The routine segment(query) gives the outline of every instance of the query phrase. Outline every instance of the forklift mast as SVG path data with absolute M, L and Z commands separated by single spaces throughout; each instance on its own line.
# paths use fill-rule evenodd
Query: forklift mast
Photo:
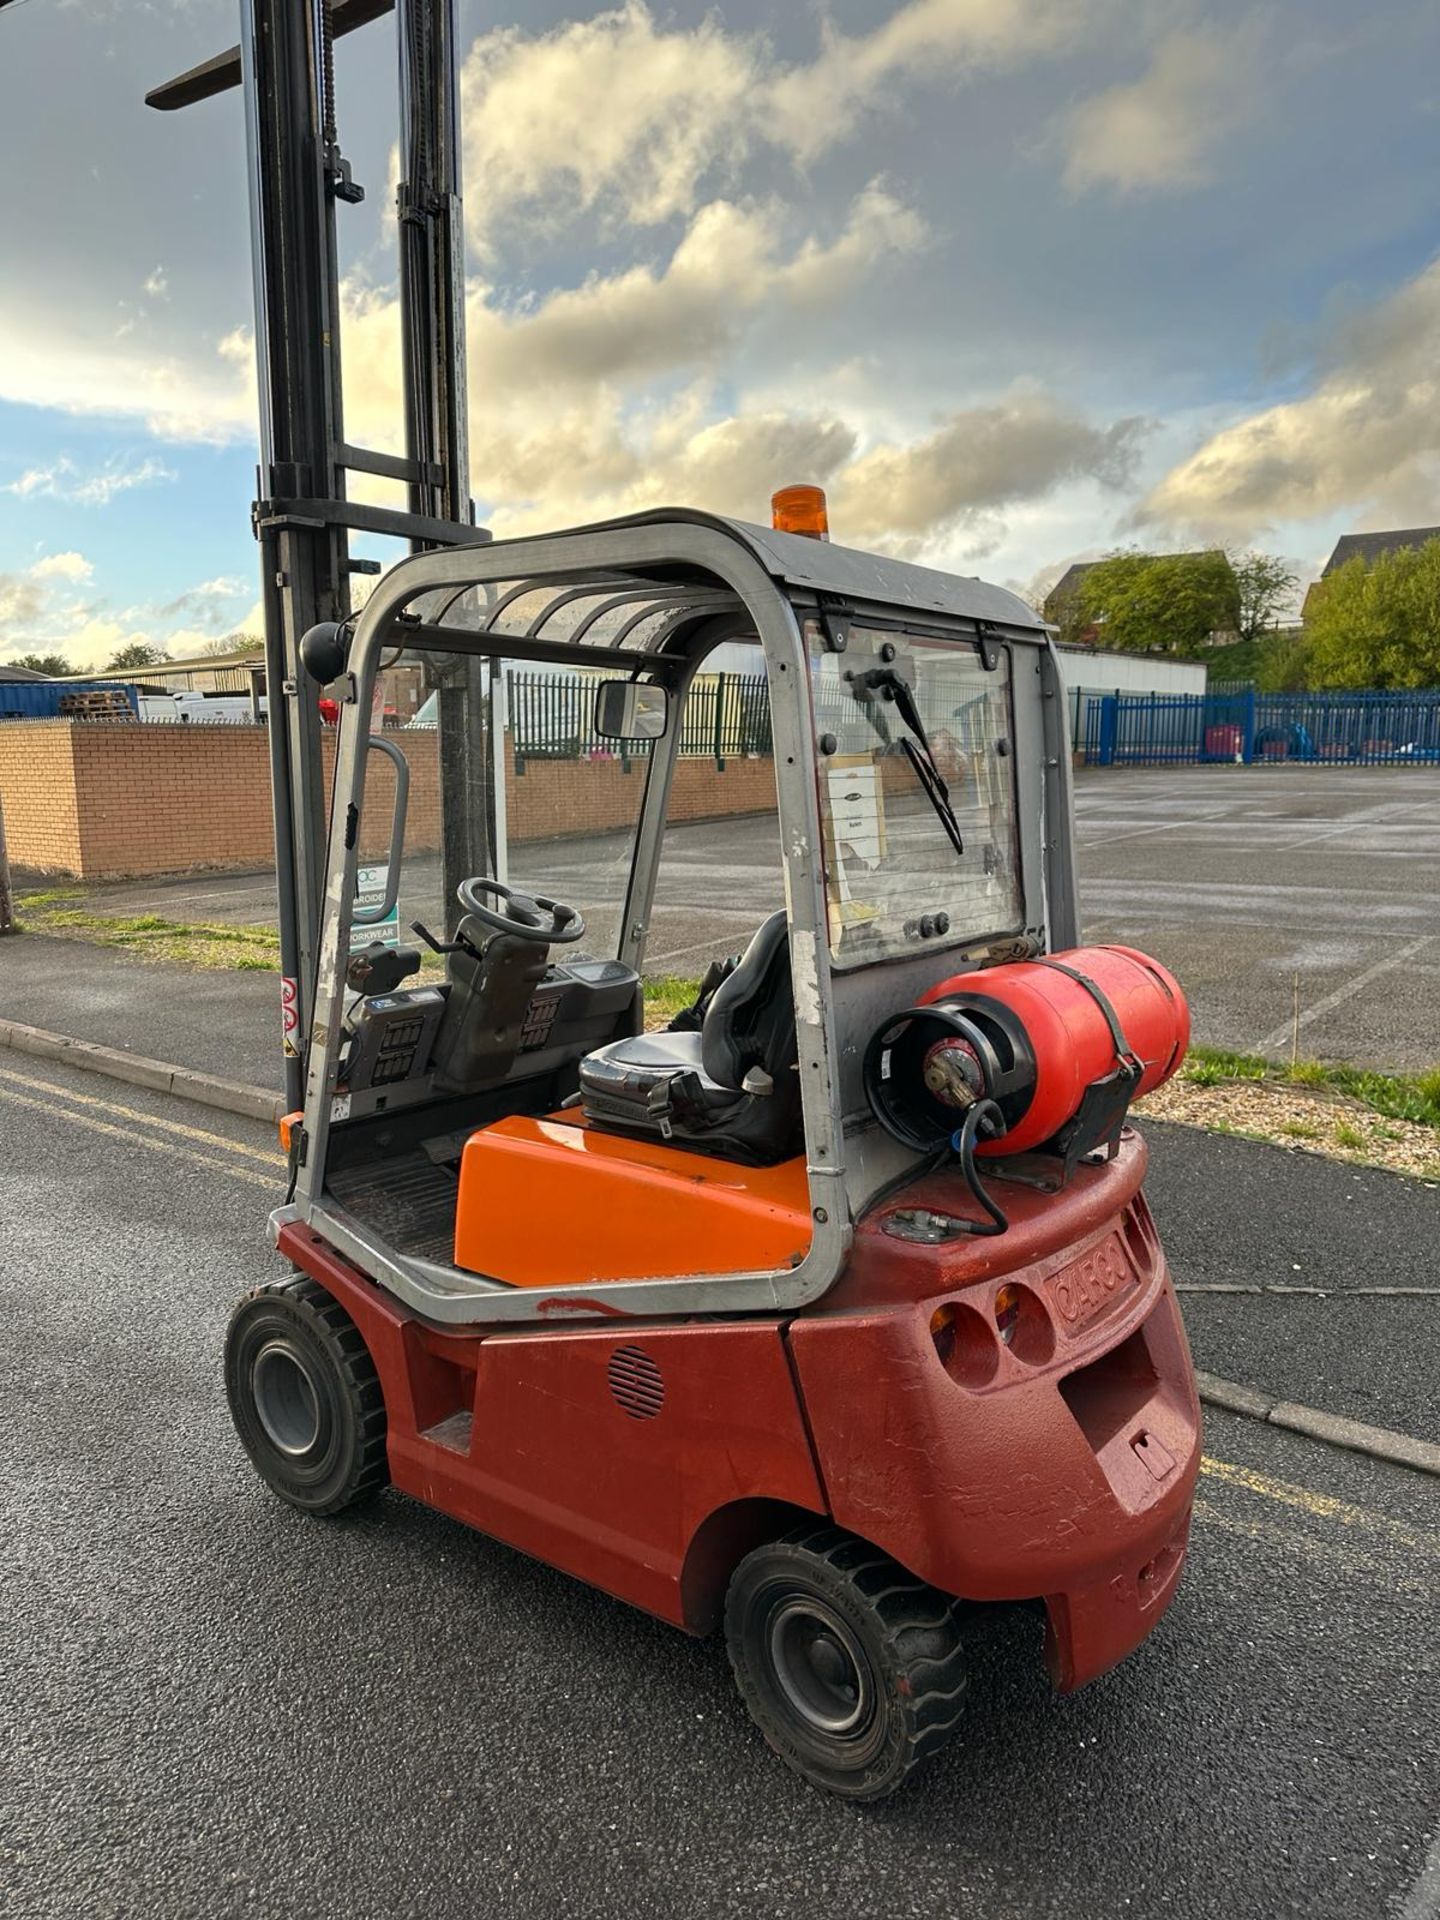
M 319 694 L 301 659 L 300 640 L 318 622 L 344 622 L 351 616 L 351 575 L 379 572 L 379 563 L 350 556 L 352 533 L 398 537 L 416 551 L 486 541 L 470 501 L 466 411 L 463 232 L 455 50 L 455 0 L 241 0 L 240 44 L 148 93 L 147 104 L 164 111 L 190 106 L 238 85 L 242 89 L 246 124 L 260 421 L 257 493 L 251 520 L 260 549 L 287 1099 L 299 1103 L 305 1038 L 311 1026 L 327 839 Z M 333 40 L 392 11 L 396 12 L 402 178 L 398 189 L 399 295 L 404 353 L 404 458 L 355 446 L 344 435 L 335 205 L 364 199 L 340 150 L 335 115 Z M 441 683 L 439 704 L 446 880 L 497 868 L 486 686 L 477 662 L 468 662 Z M 345 497 L 349 472 L 373 474 L 407 485 L 407 510 L 364 505 Z

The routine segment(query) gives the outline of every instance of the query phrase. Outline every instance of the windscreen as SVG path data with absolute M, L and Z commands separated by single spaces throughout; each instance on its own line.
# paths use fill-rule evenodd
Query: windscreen
M 1020 930 L 1024 914 L 1018 862 L 1009 650 L 1001 647 L 990 671 L 972 648 L 856 627 L 839 655 L 812 641 L 811 668 L 816 733 L 820 744 L 820 797 L 832 959 L 843 967 Z
M 354 943 L 411 941 L 410 924 L 418 919 L 442 942 L 461 917 L 454 890 L 459 878 L 484 877 L 575 907 L 587 925 L 582 940 L 557 954 L 566 959 L 615 957 L 652 742 L 602 739 L 594 726 L 598 673 L 505 659 L 496 661 L 416 648 L 382 664 L 372 727 L 409 764 L 410 790 L 397 905 L 383 927 L 354 928 Z M 389 850 L 394 773 L 390 757 L 373 750 L 367 754 L 359 887 L 365 905 L 384 900 L 394 850 Z M 425 949 L 426 977 L 441 970 L 441 960 Z M 504 775 L 499 803 L 493 769 L 503 754 Z

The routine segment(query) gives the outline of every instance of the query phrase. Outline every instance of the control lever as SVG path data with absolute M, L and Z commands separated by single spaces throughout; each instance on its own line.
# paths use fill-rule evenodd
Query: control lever
M 421 922 L 410 922 L 410 930 L 419 936 L 435 954 L 446 957 L 462 951 L 478 962 L 483 958 L 482 951 L 461 932 L 453 942 L 439 942 Z

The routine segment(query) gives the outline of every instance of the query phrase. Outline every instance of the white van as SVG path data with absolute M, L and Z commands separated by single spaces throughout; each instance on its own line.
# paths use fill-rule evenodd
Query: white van
M 245 694 L 222 693 L 208 694 L 190 691 L 179 691 L 171 693 L 142 693 L 138 696 L 141 721 L 154 723 L 249 724 L 254 718 L 250 697 Z M 262 694 L 259 703 L 261 719 L 267 714 L 267 698 Z

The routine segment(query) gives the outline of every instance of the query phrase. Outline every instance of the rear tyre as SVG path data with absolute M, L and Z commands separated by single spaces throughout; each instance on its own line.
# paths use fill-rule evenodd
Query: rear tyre
M 966 1678 L 953 1601 L 911 1576 L 878 1549 L 832 1526 L 804 1529 L 749 1553 L 732 1576 L 725 1608 L 726 1642 L 739 1691 L 770 1747 L 812 1784 L 852 1800 L 877 1800 L 895 1791 L 915 1764 L 941 1749 L 957 1727 Z
M 388 1481 L 385 1407 L 379 1380 L 364 1340 L 345 1310 L 313 1280 L 301 1276 L 257 1289 L 240 1302 L 231 1319 L 225 1350 L 225 1386 L 234 1426 L 257 1472 L 281 1498 L 311 1515 L 330 1516 L 378 1492 Z

